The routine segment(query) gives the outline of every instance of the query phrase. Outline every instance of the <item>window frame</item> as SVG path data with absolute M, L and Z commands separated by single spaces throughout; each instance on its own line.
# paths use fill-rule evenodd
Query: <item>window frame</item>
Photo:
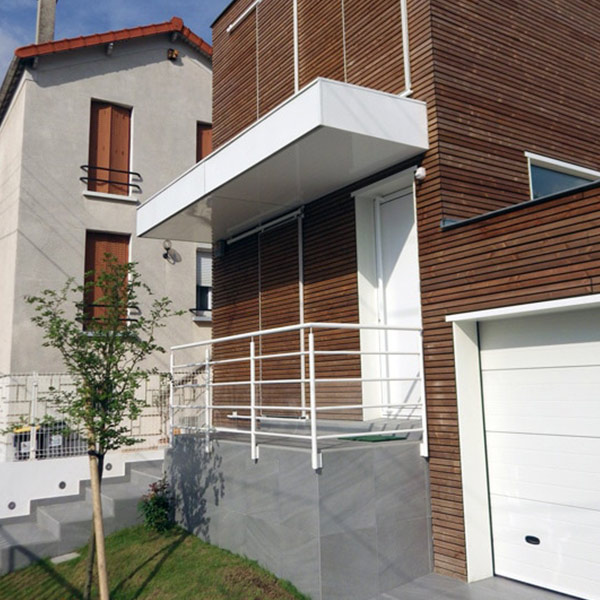
M 195 297 L 196 299 L 194 308 L 190 311 L 194 316 L 194 321 L 212 321 L 213 298 L 212 271 L 213 262 L 212 249 L 207 247 L 196 247 L 195 280 Z M 204 255 L 210 262 L 211 274 L 210 276 L 211 286 L 203 286 L 199 285 L 198 276 L 198 261 L 200 255 Z M 208 298 L 208 308 L 202 308 L 197 306 L 198 292 L 198 288 L 204 288 L 208 290 L 207 294 Z
M 525 150 L 524 154 L 527 160 L 527 165 L 529 181 L 530 199 L 536 199 L 543 196 L 534 196 L 534 189 L 532 173 L 532 166 L 536 166 L 560 173 L 585 179 L 589 179 L 590 183 L 600 180 L 600 171 L 581 166 L 571 163 L 530 152 Z M 573 188 L 566 188 L 559 193 L 566 192 L 570 189 L 574 189 L 578 186 L 573 186 Z

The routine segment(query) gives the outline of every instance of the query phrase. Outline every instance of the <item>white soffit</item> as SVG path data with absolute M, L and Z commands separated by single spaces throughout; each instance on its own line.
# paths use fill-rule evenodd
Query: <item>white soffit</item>
M 426 103 L 331 80 L 319 79 L 269 113 L 167 186 L 137 209 L 137 232 L 139 236 L 205 242 L 226 238 L 386 168 L 411 158 L 428 149 Z
M 600 294 L 592 294 L 588 295 L 580 296 L 556 300 L 538 302 L 484 310 L 446 315 L 446 322 L 458 322 L 481 321 L 524 316 L 546 313 L 561 312 L 567 310 L 594 308 L 600 307 Z

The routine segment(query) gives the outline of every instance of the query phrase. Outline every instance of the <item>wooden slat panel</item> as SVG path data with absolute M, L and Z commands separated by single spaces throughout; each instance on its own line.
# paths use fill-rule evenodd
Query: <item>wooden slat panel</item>
M 196 142 L 196 162 L 198 162 L 210 154 L 212 150 L 212 125 L 205 123 L 197 123 Z
M 118 106 L 111 106 L 111 130 L 110 153 L 110 168 L 122 171 L 129 171 L 130 153 L 130 109 Z M 127 173 L 109 172 L 107 177 L 113 181 L 109 187 L 109 192 L 114 194 L 129 195 L 129 189 L 127 185 L 123 185 L 129 183 L 129 176 Z
M 105 269 L 106 254 L 116 258 L 118 264 L 126 264 L 129 260 L 129 235 L 113 234 L 112 233 L 88 231 L 86 235 L 85 256 L 85 282 L 95 281 L 97 274 Z M 105 315 L 106 309 L 99 306 L 90 306 L 98 303 L 102 296 L 102 290 L 94 286 L 89 289 L 84 302 L 90 308 L 86 308 L 86 316 L 90 319 L 97 319 Z
M 88 164 L 93 166 L 110 167 L 110 162 L 111 117 L 112 110 L 109 104 L 92 101 L 91 108 L 89 143 L 89 153 Z M 109 184 L 101 182 L 91 181 L 87 184 L 89 190 L 107 193 L 109 190 Z M 90 169 L 88 174 L 91 179 L 107 179 L 108 172 L 104 170 Z

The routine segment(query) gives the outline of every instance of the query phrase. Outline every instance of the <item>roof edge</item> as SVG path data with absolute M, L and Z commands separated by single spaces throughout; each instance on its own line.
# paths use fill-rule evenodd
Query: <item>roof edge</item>
M 15 49 L 15 56 L 20 59 L 24 59 L 108 43 L 133 39 L 164 33 L 177 32 L 193 47 L 207 58 L 212 59 L 212 46 L 189 29 L 180 17 L 173 17 L 170 21 L 95 34 L 46 42 L 39 44 L 32 44 Z

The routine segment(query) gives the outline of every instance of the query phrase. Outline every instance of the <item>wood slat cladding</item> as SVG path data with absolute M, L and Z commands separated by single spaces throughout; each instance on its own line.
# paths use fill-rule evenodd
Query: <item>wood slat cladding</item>
M 527 150 L 595 169 L 600 167 L 596 142 L 600 134 L 600 115 L 597 110 L 597 99 L 600 92 L 600 56 L 591 50 L 600 44 L 597 11 L 590 12 L 589 2 L 583 0 L 548 2 L 538 0 L 516 3 L 508 1 L 485 0 L 476 3 L 447 0 L 431 0 L 435 56 L 437 103 L 444 217 L 457 219 L 468 217 L 526 200 L 529 194 L 527 164 L 523 152 Z
M 344 14 L 347 82 L 392 93 L 400 93 L 404 88 L 404 71 L 402 45 L 401 5 L 399 1 L 393 2 L 386 0 L 371 0 L 367 3 L 362 0 L 344 0 L 343 4 Z
M 227 247 L 223 256 L 213 258 L 213 338 L 224 337 L 243 332 L 259 330 L 259 300 L 258 240 L 256 236 L 243 239 Z M 249 381 L 250 374 L 248 361 L 214 367 L 214 382 Z M 213 399 L 216 404 L 236 404 L 248 402 L 248 388 L 240 386 L 222 386 L 213 389 Z M 249 355 L 248 339 L 216 345 L 213 350 L 213 356 L 215 360 L 240 357 Z M 228 410 L 217 410 L 214 414 L 215 424 L 224 424 L 228 422 L 226 417 Z
M 298 222 L 294 220 L 259 235 L 260 295 L 260 329 L 267 329 L 300 323 L 300 315 L 298 237 Z M 260 405 L 264 407 L 271 405 L 298 406 L 300 402 L 301 384 L 266 384 L 258 387 Z M 259 378 L 263 380 L 288 379 L 299 379 L 301 375 L 301 364 L 299 356 L 288 358 L 266 359 L 259 362 Z M 262 355 L 286 352 L 298 352 L 300 348 L 300 332 L 295 331 L 260 337 L 258 351 Z M 269 411 L 269 415 L 280 414 L 275 411 Z M 284 416 L 293 416 L 287 411 Z
M 213 267 L 214 289 L 213 330 L 216 337 L 300 323 L 299 293 L 298 222 L 294 220 L 271 230 L 245 238 L 228 246 L 224 257 L 215 259 Z M 316 201 L 306 206 L 302 223 L 304 276 L 304 321 L 358 323 L 358 301 L 354 201 L 349 195 Z M 317 404 L 322 405 L 361 403 L 361 385 L 352 383 L 337 384 L 324 383 L 317 385 Z M 360 360 L 357 356 L 339 357 L 316 357 L 316 377 L 360 377 Z M 360 346 L 359 335 L 355 331 L 317 330 L 315 334 L 317 350 L 358 350 Z M 265 384 L 260 387 L 259 401 L 264 405 L 300 404 L 300 384 Z M 301 371 L 299 358 L 260 360 L 259 377 L 263 379 L 298 379 Z M 257 339 L 257 353 L 265 354 L 300 350 L 300 333 L 292 332 Z M 235 363 L 215 368 L 215 381 L 249 380 L 248 363 Z M 247 403 L 249 398 L 248 387 L 215 388 L 214 401 L 225 404 Z M 248 340 L 215 346 L 215 359 L 248 356 Z M 327 418 L 357 419 L 362 415 L 358 409 L 328 413 Z
M 213 28 L 213 148 L 216 148 L 256 120 L 258 115 L 256 11 L 250 13 L 231 34 L 226 31 L 227 26 L 246 10 L 253 0 L 239 0 L 228 8 Z
M 341 0 L 331 0 L 327 2 L 320 0 L 298 0 L 298 41 L 300 87 L 303 87 L 319 76 L 340 81 L 345 81 L 344 59 L 343 16 Z
M 230 6 L 213 26 L 213 122 L 215 147 L 224 143 L 294 93 L 293 28 L 292 0 L 271 0 L 260 3 L 230 34 L 225 30 L 250 4 L 250 0 L 240 0 Z M 319 76 L 398 94 L 404 89 L 400 0 L 375 0 L 368 2 L 357 0 L 298 0 L 298 53 L 299 87 L 304 87 Z
M 304 309 L 306 322 L 359 323 L 355 219 L 354 199 L 347 194 L 311 203 L 305 207 L 304 218 Z M 336 377 L 361 377 L 360 359 L 356 356 L 321 357 L 316 358 L 315 369 L 317 378 Z M 320 383 L 317 388 L 318 401 L 322 404 L 360 404 L 362 400 L 360 384 Z M 340 330 L 315 330 L 315 346 L 317 350 L 357 350 L 361 348 L 358 331 Z M 348 411 L 327 413 L 328 418 L 345 419 L 361 419 L 361 410 Z
M 258 78 L 258 108 L 257 115 L 261 117 L 294 93 L 293 16 L 293 4 L 291 0 L 270 0 L 257 6 L 258 30 L 259 34 L 257 38 L 258 56 L 257 60 Z

